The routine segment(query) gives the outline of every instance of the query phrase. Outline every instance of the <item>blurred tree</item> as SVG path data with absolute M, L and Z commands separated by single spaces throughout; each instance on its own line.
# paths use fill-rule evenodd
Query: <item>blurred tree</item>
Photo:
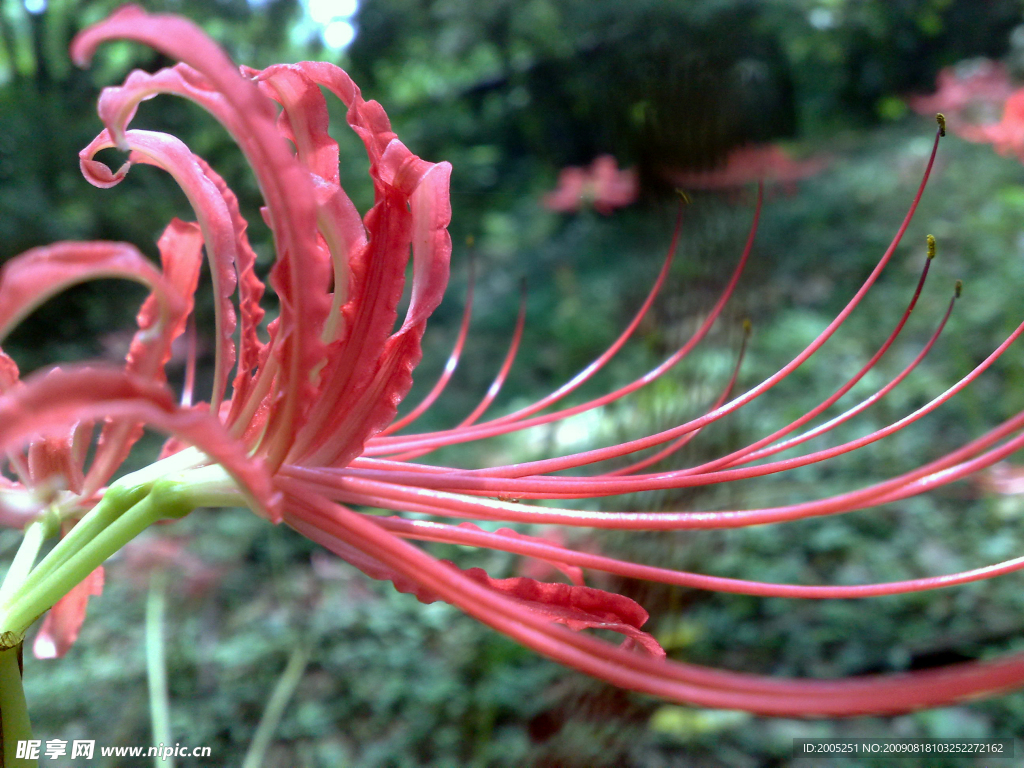
M 606 152 L 640 166 L 641 173 L 653 179 L 662 165 L 705 166 L 736 144 L 790 134 L 795 130 L 792 92 L 786 60 L 774 36 L 759 29 L 760 5 L 749 0 L 693 4 L 648 0 L 625 5 L 607 0 L 583 4 L 553 0 L 478 2 L 366 2 L 358 16 L 360 32 L 350 51 L 354 73 L 369 88 L 387 91 L 399 105 L 413 106 L 429 141 L 500 148 L 494 173 L 476 176 L 477 183 L 506 179 L 524 157 L 538 158 L 553 166 L 581 165 Z
M 903 93 L 930 89 L 939 68 L 967 56 L 999 56 L 1007 49 L 1009 32 L 1021 19 L 1021 0 L 986 0 L 982 13 L 973 0 L 719 0 L 691 3 L 657 0 L 573 2 L 569 0 L 492 0 L 366 0 L 358 10 L 358 34 L 349 51 L 354 76 L 374 98 L 386 99 L 402 129 L 429 156 L 446 157 L 455 163 L 454 194 L 467 200 L 459 214 L 475 232 L 487 206 L 505 205 L 562 166 L 586 164 L 603 152 L 638 167 L 644 192 L 671 189 L 662 177 L 665 168 L 707 169 L 723 161 L 729 150 L 739 145 L 832 131 L 851 120 L 871 122 L 891 115 Z
M 1022 3 L 1018 0 L 797 0 L 772 3 L 777 28 L 792 65 L 800 95 L 802 123 L 809 128 L 830 130 L 840 121 L 876 122 L 879 118 L 897 116 L 886 110 L 886 97 L 931 90 L 938 70 L 965 58 L 981 56 L 997 58 L 1007 53 L 1011 30 L 1021 22 Z M 803 23 L 786 23 L 792 13 L 778 13 L 785 5 L 798 10 Z

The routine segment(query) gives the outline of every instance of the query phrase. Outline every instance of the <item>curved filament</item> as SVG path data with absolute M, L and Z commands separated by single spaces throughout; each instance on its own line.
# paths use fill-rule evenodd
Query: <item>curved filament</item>
M 619 476 L 633 474 L 659 462 L 676 452 L 687 444 L 700 433 L 702 429 L 698 429 L 684 435 L 663 449 L 644 459 L 624 467 L 606 473 L 602 476 Z M 746 329 L 732 374 L 721 394 L 711 406 L 711 411 L 721 407 L 731 395 L 735 387 L 739 374 L 749 338 L 749 324 Z
M 657 379 L 688 355 L 707 334 L 716 321 L 734 292 L 751 253 L 760 216 L 763 199 L 763 185 L 759 185 L 757 202 L 751 227 L 743 253 L 727 285 L 709 314 L 696 331 L 682 347 L 658 366 L 630 384 L 612 392 L 579 405 L 544 415 L 525 419 L 510 423 L 485 423 L 403 440 L 395 437 L 379 446 L 370 446 L 363 454 L 370 456 L 428 447 L 435 448 L 447 445 L 482 439 L 557 421 L 615 401 Z M 675 435 L 650 444 L 673 439 Z

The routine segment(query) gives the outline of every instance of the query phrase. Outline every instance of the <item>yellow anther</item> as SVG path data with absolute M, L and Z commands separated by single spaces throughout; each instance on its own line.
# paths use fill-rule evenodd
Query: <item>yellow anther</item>
M 743 324 L 743 329 L 745 336 L 749 336 L 752 331 L 752 323 L 750 319 L 744 319 Z
M 473 235 L 467 235 L 465 243 L 467 247 L 472 248 L 475 243 L 475 239 Z
M 958 279 L 955 284 L 955 298 L 959 298 L 961 295 L 963 284 L 962 280 Z
M 938 124 L 940 137 L 944 137 L 946 134 L 946 122 L 944 114 L 940 113 L 936 113 L 936 120 Z
M 929 260 L 934 258 L 936 254 L 936 241 L 934 236 L 930 234 L 926 235 L 927 249 L 927 257 Z
M 691 204 L 692 200 L 686 191 L 676 187 L 675 192 L 681 199 L 683 203 L 687 204 Z

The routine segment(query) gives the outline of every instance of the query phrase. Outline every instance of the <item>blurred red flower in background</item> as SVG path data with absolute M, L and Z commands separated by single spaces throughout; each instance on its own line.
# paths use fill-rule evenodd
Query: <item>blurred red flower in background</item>
M 1001 112 L 1003 105 L 1015 89 L 1005 66 L 987 59 L 971 59 L 942 69 L 937 76 L 935 94 L 911 96 L 908 101 L 912 109 L 920 114 L 930 116 L 940 112 L 945 115 L 949 131 L 959 135 L 964 127 L 994 122 Z
M 638 196 L 638 181 L 635 169 L 619 169 L 615 158 L 609 155 L 601 155 L 595 159 L 588 168 L 568 167 L 561 170 L 556 189 L 544 196 L 543 203 L 548 209 L 559 212 L 576 212 L 588 206 L 605 215 L 610 214 L 614 209 L 632 204 Z
M 731 151 L 721 167 L 702 171 L 684 171 L 665 169 L 662 175 L 671 183 L 683 189 L 708 190 L 721 190 L 738 189 L 757 182 L 780 185 L 788 193 L 795 192 L 797 181 L 816 175 L 828 165 L 828 159 L 823 157 L 813 157 L 803 160 L 794 160 L 784 148 L 774 144 L 742 146 Z

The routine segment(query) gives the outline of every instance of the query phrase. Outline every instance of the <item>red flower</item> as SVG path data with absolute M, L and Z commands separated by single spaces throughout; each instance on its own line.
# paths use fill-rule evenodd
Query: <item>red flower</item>
M 959 135 L 974 126 L 983 125 L 993 122 L 1014 90 L 1005 67 L 999 63 L 984 59 L 971 59 L 941 70 L 936 78 L 936 92 L 928 96 L 914 96 L 909 99 L 909 104 L 917 113 L 930 116 L 939 113 L 945 114 L 949 130 Z
M 672 183 L 682 188 L 702 190 L 709 190 L 739 188 L 759 181 L 782 184 L 787 190 L 794 188 L 795 182 L 819 173 L 828 164 L 824 158 L 818 157 L 800 161 L 793 160 L 787 152 L 776 144 L 742 146 L 730 152 L 723 167 L 706 171 L 682 171 L 667 169 L 663 175 Z
M 543 203 L 550 210 L 561 212 L 575 212 L 589 205 L 601 214 L 608 215 L 616 208 L 628 206 L 636 200 L 638 193 L 638 180 L 634 169 L 619 170 L 615 158 L 610 155 L 602 155 L 595 159 L 589 168 L 567 167 L 560 172 L 556 189 L 544 196 Z
M 1003 110 L 1002 118 L 998 123 L 983 125 L 967 125 L 960 128 L 959 135 L 966 140 L 983 143 L 991 143 L 997 152 L 1004 155 L 1013 155 L 1024 163 L 1024 88 L 1015 92 L 1006 100 Z
M 1015 156 L 1024 162 L 1024 89 L 1015 89 L 1004 67 L 997 63 L 982 59 L 963 62 L 956 66 L 943 69 L 938 75 L 936 93 L 930 96 L 912 98 L 910 103 L 915 110 L 923 114 L 944 113 L 948 129 L 967 141 L 992 144 L 999 154 Z
M 900 323 L 866 365 L 830 398 L 774 434 L 701 466 L 654 473 L 642 471 L 711 423 L 751 403 L 809 360 L 849 316 L 888 264 L 919 201 L 932 161 L 903 225 L 871 274 L 840 314 L 782 370 L 734 398 L 731 383 L 710 413 L 671 429 L 611 446 L 537 461 L 471 470 L 410 461 L 442 446 L 473 441 L 553 422 L 610 403 L 656 379 L 684 358 L 708 333 L 734 290 L 750 252 L 761 201 L 746 248 L 718 302 L 690 339 L 658 367 L 620 389 L 573 407 L 556 407 L 616 354 L 640 323 L 669 272 L 672 250 L 639 313 L 607 351 L 570 381 L 532 405 L 477 423 L 508 370 L 521 330 L 491 392 L 469 418 L 450 430 L 397 435 L 424 407 L 395 422 L 396 408 L 409 389 L 426 320 L 439 302 L 448 278 L 449 165 L 423 162 L 397 139 L 380 104 L 365 101 L 346 74 L 330 64 L 304 63 L 239 72 L 216 45 L 187 21 L 129 7 L 78 35 L 71 50 L 77 63 L 86 63 L 99 43 L 112 39 L 138 40 L 183 63 L 153 74 L 138 72 L 100 97 L 100 113 L 107 128 L 81 154 L 82 169 L 93 183 L 111 187 L 136 163 L 155 164 L 174 175 L 192 202 L 198 224 L 172 223 L 161 241 L 162 272 L 126 245 L 62 244 L 24 254 L 6 267 L 0 281 L 0 336 L 42 299 L 70 283 L 115 273 L 144 281 L 153 293 L 139 314 L 140 327 L 124 370 L 74 368 L 33 377 L 19 386 L 11 362 L 0 364 L 5 393 L 0 399 L 0 449 L 30 443 L 27 457 L 15 453 L 11 465 L 22 483 L 4 487 L 7 521 L 23 521 L 47 509 L 69 522 L 91 507 L 140 507 L 150 517 L 183 515 L 196 506 L 248 505 L 275 522 L 282 521 L 366 572 L 426 601 L 442 599 L 551 658 L 619 685 L 683 702 L 781 715 L 844 715 L 900 712 L 1006 690 L 1024 681 L 1024 654 L 910 674 L 838 680 L 791 680 L 728 672 L 668 660 L 643 627 L 647 613 L 630 599 L 580 584 L 547 584 L 523 577 L 504 579 L 437 560 L 409 541 L 439 541 L 506 551 L 552 563 L 575 578 L 580 569 L 742 594 L 814 598 L 851 598 L 922 590 L 980 579 L 1024 567 L 1024 558 L 961 573 L 882 584 L 816 586 L 764 583 L 677 571 L 573 550 L 549 539 L 429 520 L 363 514 L 359 508 L 382 508 L 434 517 L 640 531 L 739 527 L 847 512 L 915 495 L 987 467 L 1024 445 L 1022 413 L 960 449 L 901 476 L 834 497 L 779 507 L 719 512 L 597 512 L 515 503 L 509 500 L 590 498 L 659 489 L 693 487 L 785 471 L 866 446 L 920 419 L 980 375 L 1024 330 L 1024 324 L 955 386 L 901 420 L 852 442 L 783 460 L 752 463 L 801 444 L 868 408 L 909 374 L 939 336 L 946 319 L 917 359 L 875 395 L 820 426 L 799 431 L 858 383 L 892 344 L 914 306 L 930 261 Z M 262 290 L 235 197 L 210 167 L 172 136 L 127 129 L 139 102 L 161 92 L 187 97 L 210 111 L 234 137 L 257 174 L 278 255 L 270 278 L 281 312 L 261 336 Z M 202 243 L 210 260 L 217 309 L 215 382 L 208 405 L 177 405 L 163 378 L 162 367 L 189 314 Z M 339 184 L 337 146 L 328 133 L 323 87 L 347 104 L 349 124 L 367 147 L 375 204 L 362 218 Z M 194 448 L 178 450 L 125 483 L 103 487 L 137 435 L 139 422 L 154 425 Z M 38 615 L 19 607 L 31 584 L 0 601 L 0 630 L 21 631 Z M 650 449 L 656 454 L 615 471 L 586 475 L 564 473 Z M 93 156 L 109 145 L 131 151 L 128 163 L 113 173 Z M 411 301 L 399 329 L 393 332 L 410 252 L 412 257 Z M 64 541 L 115 528 L 92 515 L 71 529 Z M 82 446 L 99 420 L 105 420 L 96 455 L 87 467 Z M 620 647 L 577 630 L 606 628 L 626 636 Z M 40 487 L 56 494 L 40 503 Z M 788 167 L 769 151 L 776 169 Z M 611 206 L 612 194 L 594 194 Z

